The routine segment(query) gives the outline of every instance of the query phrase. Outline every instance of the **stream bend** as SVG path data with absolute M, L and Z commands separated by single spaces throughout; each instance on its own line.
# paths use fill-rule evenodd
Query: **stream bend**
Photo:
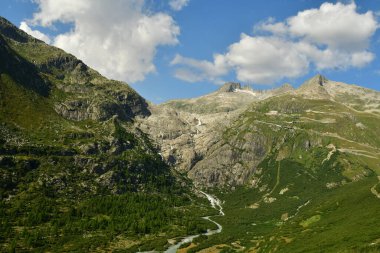
M 202 217 L 202 218 L 211 222 L 215 224 L 218 228 L 215 230 L 209 230 L 205 233 L 194 235 L 190 235 L 186 237 L 185 237 L 179 242 L 169 247 L 165 252 L 166 253 L 176 253 L 176 252 L 183 244 L 191 242 L 196 238 L 202 235 L 210 236 L 221 232 L 223 228 L 222 225 L 211 219 L 211 217 L 219 216 L 223 216 L 225 215 L 223 211 L 223 209 L 221 205 L 221 201 L 217 198 L 213 196 L 202 191 L 198 191 L 201 193 L 206 196 L 209 201 L 211 206 L 215 209 L 219 211 L 219 214 L 214 216 L 210 216 Z

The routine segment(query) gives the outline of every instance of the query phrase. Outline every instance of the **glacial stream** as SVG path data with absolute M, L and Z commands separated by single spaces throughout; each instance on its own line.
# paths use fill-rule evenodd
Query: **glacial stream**
M 211 222 L 217 225 L 218 228 L 215 230 L 208 230 L 206 233 L 194 235 L 191 235 L 184 238 L 179 242 L 169 247 L 165 252 L 166 253 L 176 253 L 176 252 L 183 244 L 191 242 L 196 238 L 202 235 L 210 236 L 221 232 L 223 228 L 222 225 L 221 225 L 210 218 L 214 216 L 205 216 L 207 217 L 202 217 L 202 218 Z M 202 191 L 199 192 L 203 194 L 206 196 L 210 203 L 213 208 L 219 210 L 219 215 L 215 215 L 218 216 L 224 216 L 223 208 L 222 208 L 220 200 Z

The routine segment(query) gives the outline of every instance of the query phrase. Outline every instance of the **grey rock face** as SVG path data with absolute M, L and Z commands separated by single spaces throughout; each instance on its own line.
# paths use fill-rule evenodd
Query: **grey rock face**
M 139 96 L 121 91 L 107 91 L 106 94 L 99 94 L 89 97 L 85 92 L 87 90 L 91 90 L 83 86 L 83 92 L 78 92 L 88 96 L 88 98 L 72 99 L 56 103 L 54 108 L 57 113 L 67 119 L 78 121 L 86 120 L 88 119 L 100 121 L 104 121 L 109 119 L 116 115 L 120 120 L 130 120 L 136 116 L 146 116 L 150 115 L 146 101 Z M 82 91 L 82 88 L 78 89 Z
M 249 132 L 242 139 L 232 136 L 229 143 L 224 137 L 224 132 L 239 115 L 244 111 L 245 107 L 238 107 L 232 111 L 220 112 L 198 113 L 185 111 L 165 104 L 158 106 L 151 107 L 152 115 L 137 122 L 139 128 L 150 135 L 159 147 L 162 156 L 169 164 L 173 166 L 182 173 L 187 173 L 188 177 L 194 180 L 194 184 L 205 187 L 211 187 L 218 186 L 225 187 L 245 184 L 248 180 L 250 176 L 256 169 L 259 162 L 264 158 L 268 151 L 269 141 L 259 132 L 253 134 Z M 229 92 L 223 93 L 217 92 L 223 96 L 216 95 L 216 96 L 209 95 L 208 99 L 215 98 L 215 103 L 219 103 L 222 105 L 228 101 L 230 108 L 236 108 L 233 103 L 242 103 L 243 99 L 238 99 L 239 94 L 244 98 L 252 95 L 244 93 Z M 246 99 L 246 105 L 250 104 L 252 100 Z M 198 106 L 203 106 L 203 103 Z
M 259 132 L 253 133 L 249 132 L 239 138 L 233 137 L 229 138 L 228 141 L 222 139 L 217 143 L 208 148 L 208 150 L 204 156 L 204 159 L 200 160 L 190 171 L 188 175 L 195 180 L 196 184 L 209 187 L 218 186 L 232 186 L 245 184 L 249 178 L 255 171 L 257 169 L 257 165 L 261 162 L 268 152 L 272 140 L 267 138 L 263 133 Z
M 55 105 L 55 111 L 63 117 L 67 119 L 79 121 L 91 118 L 91 113 L 88 109 L 89 105 L 87 101 L 83 101 L 75 100 L 73 101 L 69 101 L 65 103 Z

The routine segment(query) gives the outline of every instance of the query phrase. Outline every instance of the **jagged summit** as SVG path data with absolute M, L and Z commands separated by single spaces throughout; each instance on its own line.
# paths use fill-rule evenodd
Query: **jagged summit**
M 218 91 L 223 92 L 233 92 L 238 89 L 241 89 L 241 84 L 239 83 L 232 82 L 228 82 L 224 84 Z
M 318 84 L 320 86 L 324 86 L 324 85 L 328 80 L 327 78 L 320 74 L 317 74 L 317 75 L 310 79 L 309 81 L 314 84 Z
M 318 74 L 308 80 L 302 84 L 300 88 L 306 86 L 324 86 L 328 81 L 328 79 L 324 76 L 320 74 Z
M 327 78 L 319 74 L 317 74 L 317 75 L 308 80 L 304 83 L 297 89 L 296 93 L 305 97 L 315 99 L 329 99 L 330 97 L 329 92 L 325 89 L 325 85 L 329 82 Z

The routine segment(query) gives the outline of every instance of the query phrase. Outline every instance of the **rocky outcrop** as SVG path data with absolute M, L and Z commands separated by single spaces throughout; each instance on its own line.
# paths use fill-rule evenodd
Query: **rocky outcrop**
M 91 100 L 84 99 L 76 100 L 72 100 L 66 101 L 62 103 L 57 103 L 54 108 L 57 113 L 63 117 L 71 120 L 80 121 L 89 119 L 99 121 L 104 121 L 109 119 L 115 116 L 122 120 L 130 120 L 137 116 L 148 116 L 150 113 L 144 100 L 141 100 L 140 103 L 136 102 L 131 104 L 127 96 L 118 94 L 120 96 L 114 95 L 119 100 L 114 102 L 107 100 L 99 101 L 99 97 Z
M 233 92 L 238 89 L 241 89 L 241 85 L 240 83 L 228 82 L 229 83 L 225 83 L 221 88 L 220 87 L 218 91 L 223 92 Z
M 232 187 L 245 184 L 257 168 L 257 165 L 261 162 L 268 152 L 269 142 L 264 135 L 258 133 L 254 134 L 249 133 L 240 140 L 230 140 L 233 142 L 227 143 L 222 140 L 210 147 L 208 152 L 204 155 L 204 159 L 200 160 L 188 173 L 189 177 L 195 181 L 197 185 L 209 187 L 213 187 L 217 186 L 222 187 Z

